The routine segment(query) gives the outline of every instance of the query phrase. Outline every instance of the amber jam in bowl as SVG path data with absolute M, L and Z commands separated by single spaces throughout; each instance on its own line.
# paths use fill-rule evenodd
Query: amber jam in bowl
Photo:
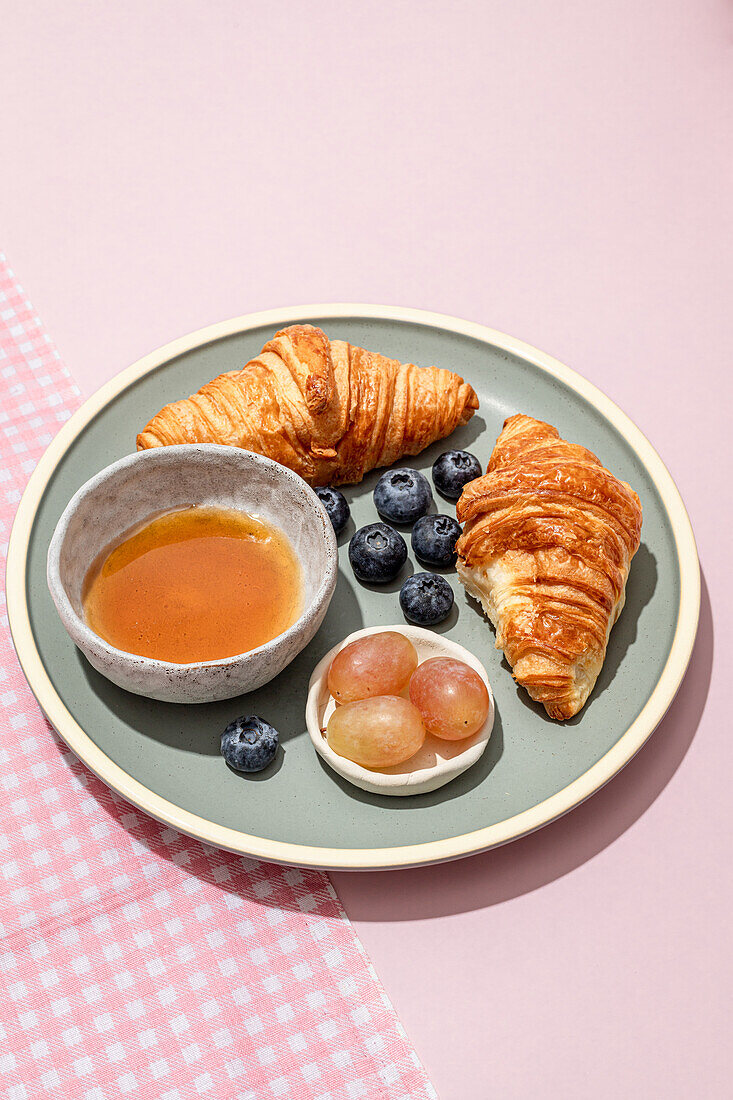
M 337 547 L 331 524 L 315 494 L 298 475 L 267 458 L 234 448 L 205 444 L 148 449 L 123 458 L 90 479 L 73 497 L 57 524 L 48 552 L 49 589 L 66 631 L 95 669 L 123 688 L 142 695 L 171 702 L 203 702 L 229 698 L 260 687 L 284 669 L 312 638 L 324 618 L 336 583 Z
M 181 664 L 214 660 L 248 652 L 280 635 L 296 621 L 302 608 L 302 571 L 296 554 L 284 533 L 270 522 L 237 510 L 206 505 L 195 505 L 158 515 L 104 551 L 87 572 L 83 588 L 84 621 L 102 638 L 122 651 Z

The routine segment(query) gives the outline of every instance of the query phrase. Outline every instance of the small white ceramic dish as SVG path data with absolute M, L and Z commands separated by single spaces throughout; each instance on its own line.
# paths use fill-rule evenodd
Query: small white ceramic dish
M 195 444 L 151 449 L 132 454 L 108 466 L 80 488 L 64 510 L 50 542 L 47 565 L 48 587 L 66 631 L 94 668 L 116 684 L 136 694 L 167 702 L 202 703 L 234 697 L 262 686 L 283 670 L 313 637 L 325 615 L 335 587 L 337 572 L 337 545 L 331 523 L 314 492 L 297 474 L 264 457 L 231 447 L 208 444 Z M 156 514 L 196 504 L 217 505 L 258 515 L 280 528 L 289 539 L 303 568 L 303 612 L 288 630 L 264 645 L 246 653 L 221 660 L 191 664 L 175 664 L 128 653 L 109 645 L 84 623 L 82 589 L 87 570 L 99 554 L 122 535 Z
M 464 647 L 429 630 L 403 624 L 365 629 L 352 633 L 328 652 L 315 668 L 310 680 L 306 708 L 307 729 L 316 750 L 334 771 L 359 788 L 377 794 L 404 796 L 432 791 L 446 784 L 477 762 L 487 746 L 494 723 L 494 699 L 486 670 L 479 660 Z M 445 741 L 428 734 L 420 751 L 402 764 L 379 770 L 367 769 L 337 754 L 330 748 L 323 732 L 336 706 L 327 687 L 328 670 L 336 654 L 348 644 L 360 638 L 386 631 L 395 631 L 408 637 L 417 650 L 419 664 L 431 658 L 448 657 L 463 661 L 475 670 L 485 682 L 489 695 L 489 712 L 482 728 L 468 740 L 453 742 Z

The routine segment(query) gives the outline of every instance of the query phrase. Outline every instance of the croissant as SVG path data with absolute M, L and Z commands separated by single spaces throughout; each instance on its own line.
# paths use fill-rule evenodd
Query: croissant
M 330 341 L 321 329 L 308 325 L 295 325 L 278 332 L 244 368 L 220 375 L 189 398 L 165 406 L 137 437 L 137 450 L 174 444 L 208 442 L 236 446 L 265 455 L 294 470 L 312 485 L 358 483 L 370 469 L 390 464 L 403 455 L 414 455 L 470 419 L 479 403 L 473 388 L 449 370 L 403 363 L 338 340 Z
M 555 719 L 566 720 L 581 711 L 601 670 L 611 629 L 623 608 L 630 563 L 640 543 L 642 511 L 638 495 L 608 471 L 591 451 L 562 439 L 554 427 L 523 414 L 507 418 L 492 454 L 487 473 L 466 485 L 457 506 L 457 517 L 465 526 L 457 545 L 459 577 L 469 593 L 479 600 L 496 630 L 496 647 L 503 649 L 516 681 Z

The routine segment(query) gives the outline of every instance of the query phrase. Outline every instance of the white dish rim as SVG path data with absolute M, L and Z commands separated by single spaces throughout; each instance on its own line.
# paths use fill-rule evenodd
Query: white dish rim
M 461 644 L 434 631 L 404 623 L 366 627 L 351 633 L 330 649 L 316 666 L 310 678 L 306 707 L 306 726 L 315 751 L 335 772 L 361 789 L 377 794 L 398 797 L 416 795 L 439 789 L 473 766 L 482 756 L 490 740 L 495 718 L 495 706 L 493 692 L 486 669 L 477 657 Z M 407 775 L 372 771 L 336 754 L 330 747 L 321 732 L 320 698 L 331 663 L 337 654 L 354 640 L 387 632 L 400 633 L 417 645 L 423 640 L 436 648 L 435 657 L 450 657 L 466 663 L 478 673 L 485 684 L 489 695 L 489 711 L 485 722 L 464 751 L 439 764 L 407 773 Z M 439 777 L 440 782 L 432 784 L 432 780 Z

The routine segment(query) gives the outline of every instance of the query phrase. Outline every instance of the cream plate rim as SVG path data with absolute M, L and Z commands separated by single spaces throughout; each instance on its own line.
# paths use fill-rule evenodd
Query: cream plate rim
M 140 809 L 168 825 L 202 841 L 247 856 L 282 864 L 336 870 L 390 869 L 442 862 L 493 848 L 530 833 L 566 813 L 601 788 L 633 758 L 663 718 L 683 678 L 694 646 L 700 607 L 700 571 L 693 530 L 678 489 L 659 455 L 638 427 L 608 396 L 573 370 L 533 346 L 477 322 L 412 308 L 371 304 L 329 303 L 295 306 L 248 314 L 206 327 L 175 340 L 146 355 L 108 381 L 82 404 L 56 435 L 33 472 L 21 500 L 11 532 L 6 569 L 6 593 L 11 634 L 22 670 L 44 714 L 69 747 L 104 783 Z M 263 839 L 208 821 L 162 798 L 125 772 L 102 752 L 74 719 L 55 690 L 35 644 L 27 606 L 26 569 L 30 533 L 42 495 L 58 463 L 82 430 L 114 398 L 149 372 L 192 349 L 232 335 L 263 326 L 279 326 L 317 318 L 339 319 L 347 317 L 390 320 L 437 328 L 474 339 L 515 354 L 569 386 L 607 419 L 624 437 L 648 470 L 667 512 L 674 537 L 680 573 L 680 590 L 676 628 L 670 651 L 655 687 L 636 719 L 608 752 L 581 776 L 549 798 L 499 823 L 453 837 L 404 846 L 366 849 L 324 848 Z

